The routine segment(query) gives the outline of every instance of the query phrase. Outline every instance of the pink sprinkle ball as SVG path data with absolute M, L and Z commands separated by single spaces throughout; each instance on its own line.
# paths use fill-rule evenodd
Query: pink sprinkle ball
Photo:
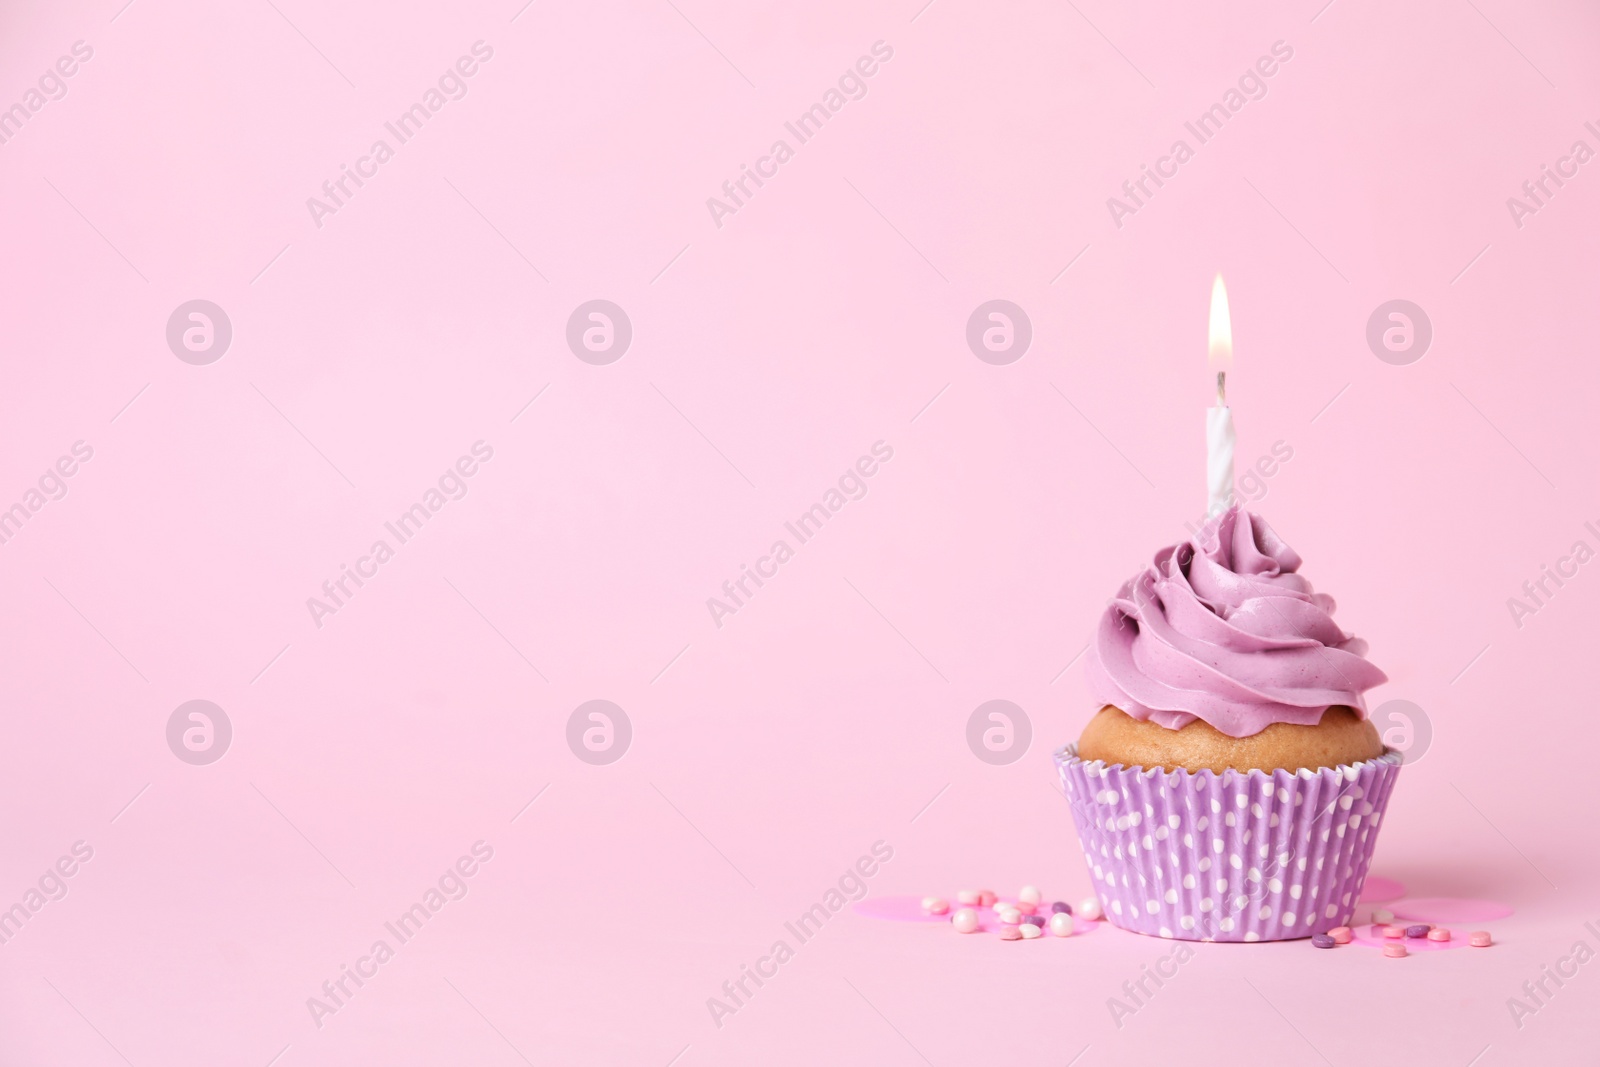
M 1015 909 L 1022 915 L 1034 915 L 1037 911 L 1037 902 L 1030 902 L 1026 900 L 1022 900 L 1016 905 Z
M 1103 912 L 1101 904 L 1097 897 L 1091 896 L 1083 899 L 1078 906 L 1077 914 L 1087 921 L 1098 921 L 1103 918 Z
M 1074 920 L 1071 914 L 1063 912 L 1057 912 L 1050 917 L 1049 924 L 1050 933 L 1058 937 L 1067 937 L 1072 935 L 1074 928 Z
M 1349 927 L 1341 926 L 1329 930 L 1328 933 L 1336 943 L 1341 945 L 1350 943 L 1353 937 L 1353 932 Z
M 1384 944 L 1383 949 L 1384 956 L 1392 958 L 1402 958 L 1408 956 L 1408 951 L 1403 941 L 1394 941 Z
M 1441 927 L 1435 927 L 1428 932 L 1427 937 L 1428 941 L 1441 942 L 1447 942 L 1451 940 L 1451 933 L 1448 929 Z
M 979 891 L 980 898 L 977 902 L 980 906 L 987 907 L 991 907 L 998 901 L 998 895 L 992 890 L 984 889 Z
M 1024 935 L 1019 927 L 1015 925 L 1004 925 L 1001 930 L 1000 936 L 1002 940 L 1018 940 L 1023 939 Z
M 1381 933 L 1383 938 L 1388 939 L 1400 939 L 1405 937 L 1405 929 L 1402 927 L 1390 925 L 1383 927 Z
M 957 903 L 964 906 L 978 906 L 982 903 L 981 898 L 981 891 L 968 889 L 958 890 L 956 897 Z
M 950 909 L 948 902 L 936 896 L 929 896 L 922 899 L 922 907 L 928 914 L 941 915 L 948 913 Z
M 961 908 L 952 915 L 951 922 L 955 930 L 959 933 L 967 934 L 976 932 L 979 927 L 979 919 L 976 911 L 971 908 Z
M 1469 936 L 1469 944 L 1474 947 L 1487 947 L 1493 944 L 1492 938 L 1489 932 L 1485 931 L 1472 931 Z

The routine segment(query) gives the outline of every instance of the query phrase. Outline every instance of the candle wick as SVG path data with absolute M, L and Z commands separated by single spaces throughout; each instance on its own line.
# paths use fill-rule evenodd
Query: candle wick
M 1217 398 L 1219 406 L 1226 406 L 1225 385 L 1225 371 L 1218 371 L 1217 376 Z

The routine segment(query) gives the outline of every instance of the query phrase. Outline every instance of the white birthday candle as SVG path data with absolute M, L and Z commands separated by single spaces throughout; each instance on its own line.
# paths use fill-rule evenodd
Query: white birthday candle
M 1226 402 L 1225 390 L 1226 374 L 1232 363 L 1231 323 L 1226 291 L 1222 278 L 1219 273 L 1214 280 L 1210 306 L 1208 356 L 1211 369 L 1215 371 L 1217 383 L 1217 403 L 1207 410 L 1207 462 L 1208 516 L 1214 516 L 1226 510 L 1233 502 L 1235 434 L 1231 411 Z

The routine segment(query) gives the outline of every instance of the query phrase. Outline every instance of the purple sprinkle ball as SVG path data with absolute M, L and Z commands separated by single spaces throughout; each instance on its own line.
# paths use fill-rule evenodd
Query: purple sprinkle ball
M 1073 913 L 1072 907 L 1067 902 L 1057 901 L 1051 904 L 1051 914 L 1064 913 L 1070 915 Z
M 1325 933 L 1319 933 L 1313 935 L 1311 939 L 1313 946 L 1322 949 L 1328 949 L 1336 947 L 1337 943 L 1333 937 Z
M 1426 938 L 1431 928 L 1429 924 L 1415 924 L 1405 927 L 1405 936 L 1408 938 Z
M 1022 917 L 1022 923 L 1042 927 L 1046 925 L 1046 918 L 1041 915 L 1035 914 Z

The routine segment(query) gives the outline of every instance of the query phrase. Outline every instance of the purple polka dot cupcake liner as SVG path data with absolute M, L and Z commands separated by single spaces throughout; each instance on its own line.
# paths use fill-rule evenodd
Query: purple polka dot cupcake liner
M 1375 760 L 1315 770 L 1194 772 L 1136 768 L 1080 760 L 1070 744 L 1054 758 L 1106 920 L 1125 930 L 1161 937 L 1203 941 L 1263 941 L 1305 938 L 1351 922 L 1368 871 L 1379 826 L 1403 758 L 1391 749 Z

